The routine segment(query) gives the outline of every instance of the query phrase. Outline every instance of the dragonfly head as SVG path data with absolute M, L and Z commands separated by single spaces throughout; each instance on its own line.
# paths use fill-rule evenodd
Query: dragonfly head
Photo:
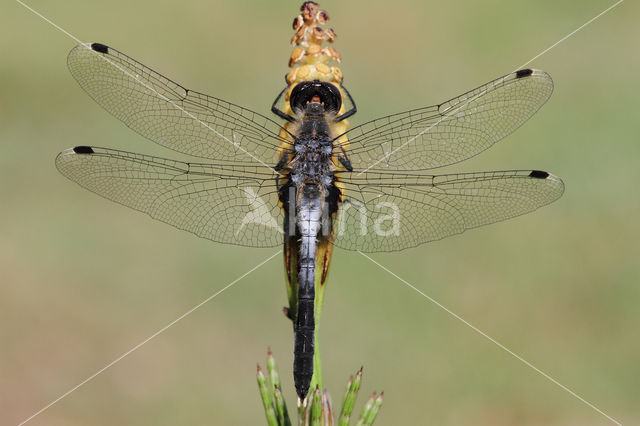
M 332 115 L 336 115 L 340 109 L 342 102 L 342 98 L 340 90 L 334 85 L 330 83 L 315 80 L 302 82 L 296 85 L 293 89 L 290 96 L 290 104 L 293 110 L 297 114 L 304 113 L 312 115 L 321 115 L 327 113 Z

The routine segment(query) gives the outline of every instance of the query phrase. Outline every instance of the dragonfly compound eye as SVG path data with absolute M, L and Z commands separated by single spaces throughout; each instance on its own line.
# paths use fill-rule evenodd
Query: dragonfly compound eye
M 331 83 L 316 81 L 307 81 L 297 84 L 291 92 L 290 101 L 291 106 L 294 111 L 299 112 L 306 110 L 308 104 L 322 104 L 325 112 L 329 112 L 336 115 L 342 105 L 342 98 L 340 90 Z

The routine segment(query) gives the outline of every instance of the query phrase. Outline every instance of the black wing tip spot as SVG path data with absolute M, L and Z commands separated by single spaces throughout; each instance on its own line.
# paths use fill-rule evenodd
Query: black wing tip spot
M 530 174 L 529 173 L 529 177 L 534 178 L 541 179 L 545 179 L 549 177 L 551 175 L 547 172 L 538 170 L 532 170 Z
M 89 146 L 77 146 L 73 148 L 73 152 L 77 154 L 93 154 L 94 152 L 94 150 Z
M 524 69 L 516 71 L 516 78 L 520 78 L 527 77 L 533 74 L 534 70 L 532 69 Z
M 92 43 L 90 47 L 91 47 L 91 49 L 100 53 L 107 54 L 109 53 L 109 47 L 101 43 Z

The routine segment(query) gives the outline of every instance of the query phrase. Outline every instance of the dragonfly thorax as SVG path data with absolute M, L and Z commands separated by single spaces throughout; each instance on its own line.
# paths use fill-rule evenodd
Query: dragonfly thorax
M 289 166 L 290 166 L 291 181 L 297 184 L 304 183 L 330 185 L 333 183 L 333 179 L 334 167 L 332 161 L 332 144 L 331 129 L 325 116 L 304 115 L 299 126 L 294 147 L 294 154 Z

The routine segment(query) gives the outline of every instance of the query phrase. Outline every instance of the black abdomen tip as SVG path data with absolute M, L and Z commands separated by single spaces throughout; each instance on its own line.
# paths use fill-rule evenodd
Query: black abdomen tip
M 93 154 L 94 152 L 94 150 L 89 146 L 77 146 L 73 148 L 74 153 L 79 154 Z
M 99 43 L 92 43 L 91 45 L 91 49 L 98 52 L 105 54 L 108 54 L 109 52 L 109 47 L 103 44 Z
M 516 71 L 516 78 L 521 78 L 529 76 L 533 74 L 533 69 L 524 69 Z
M 536 170 L 532 170 L 528 177 L 540 179 L 545 179 L 549 177 L 549 173 L 544 171 Z

